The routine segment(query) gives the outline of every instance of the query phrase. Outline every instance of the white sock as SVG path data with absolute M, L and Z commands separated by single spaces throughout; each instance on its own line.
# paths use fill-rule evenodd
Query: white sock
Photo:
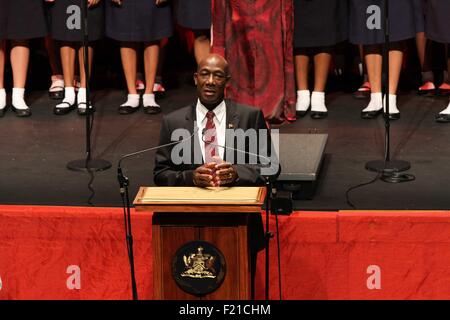
M 29 108 L 24 99 L 25 89 L 23 88 L 13 88 L 12 99 L 12 104 L 16 109 L 20 109 L 22 110 L 27 109 Z
M 143 103 L 144 107 L 149 107 L 153 106 L 156 107 L 160 107 L 158 103 L 156 103 L 155 99 L 155 95 L 153 94 L 144 94 L 143 97 Z
M 306 111 L 309 109 L 311 101 L 311 94 L 309 90 L 299 90 L 298 89 L 297 94 L 296 111 Z
M 450 100 L 449 103 L 447 107 L 447 108 L 440 112 L 440 114 L 450 114 Z
M 64 89 L 65 93 L 63 101 L 61 101 L 65 103 L 61 103 L 56 106 L 58 108 L 67 108 L 70 106 L 66 103 L 68 103 L 72 106 L 75 102 L 75 88 L 73 87 L 65 87 Z
M 389 114 L 391 114 L 400 113 L 400 112 L 397 106 L 397 95 L 389 94 Z M 383 104 L 384 108 L 385 113 L 386 111 L 386 97 L 385 95 Z
M 364 110 L 363 108 L 363 112 L 377 111 L 383 109 L 382 94 L 381 92 L 379 93 L 371 93 L 371 97 L 370 101 L 368 105 Z
M 5 89 L 0 89 L 0 109 L 4 109 L 6 106 L 6 93 Z
M 328 111 L 326 107 L 325 100 L 325 93 L 323 92 L 319 92 L 313 91 L 312 95 L 311 96 L 311 111 L 320 112 L 326 112 Z
M 86 88 L 79 87 L 77 95 L 77 100 L 78 108 L 81 109 L 85 109 L 87 106 L 86 102 L 87 100 L 87 96 L 86 98 L 87 93 L 86 92 Z
M 135 108 L 139 107 L 140 98 L 139 94 L 128 94 L 127 99 L 127 101 L 123 104 L 120 106 L 129 106 L 133 108 Z
M 80 87 L 77 94 L 77 102 L 78 104 L 82 103 L 86 103 L 86 88 L 82 88 Z

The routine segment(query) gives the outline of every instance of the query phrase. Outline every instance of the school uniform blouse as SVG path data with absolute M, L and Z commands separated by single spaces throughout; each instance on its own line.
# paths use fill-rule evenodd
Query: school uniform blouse
M 117 5 L 110 1 L 106 1 L 106 34 L 108 37 L 118 41 L 143 42 L 149 42 L 159 40 L 172 35 L 172 19 L 170 6 L 166 5 L 157 6 L 154 0 L 125 0 L 121 5 Z
M 0 0 L 0 40 L 8 39 L 15 40 L 24 40 L 43 37 L 47 35 L 47 28 L 44 10 L 44 0 Z

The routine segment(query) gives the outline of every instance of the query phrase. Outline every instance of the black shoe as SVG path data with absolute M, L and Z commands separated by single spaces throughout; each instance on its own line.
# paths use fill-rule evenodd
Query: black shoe
M 49 98 L 55 100 L 60 100 L 64 99 L 64 90 L 60 90 L 62 91 L 58 91 L 50 92 L 49 90 Z
M 444 89 L 438 88 L 437 91 L 436 95 L 441 96 L 449 96 L 450 94 L 450 90 L 448 89 Z
M 328 116 L 328 112 L 311 111 L 310 117 L 313 119 L 319 120 L 317 119 L 323 119 L 327 117 Z
M 296 110 L 296 118 L 301 118 L 305 116 L 306 116 L 307 112 L 308 114 L 309 109 L 308 109 L 304 111 L 300 111 Z
M 435 119 L 436 122 L 441 123 L 449 123 L 450 121 L 450 114 L 438 114 Z
M 144 112 L 147 114 L 157 114 L 161 112 L 161 108 L 158 106 L 144 106 Z
M 377 117 L 382 113 L 382 109 L 374 111 L 362 111 L 361 114 L 361 118 L 364 119 L 373 119 Z
M 118 109 L 119 114 L 125 115 L 134 113 L 135 112 L 139 109 L 139 105 L 138 107 L 124 106 L 120 106 Z
M 86 103 L 82 102 L 83 103 L 79 103 L 77 109 L 77 114 L 81 116 L 83 116 L 87 115 L 88 111 L 89 110 L 85 107 L 80 107 L 81 105 L 85 105 L 86 107 Z M 92 105 L 90 106 L 91 112 L 95 112 L 95 109 Z
M 391 120 L 399 120 L 400 118 L 400 113 L 390 113 L 388 117 L 390 121 Z
M 7 108 L 7 106 L 3 107 L 5 108 L 0 109 L 0 117 L 3 117 L 6 112 Z
M 74 110 L 76 106 L 75 104 L 71 105 L 71 104 L 67 102 L 63 102 L 60 104 L 65 104 L 69 106 L 67 107 L 61 107 L 55 106 L 53 110 L 53 113 L 56 115 L 65 115 L 69 113 L 73 110 Z
M 31 110 L 30 108 L 22 109 L 18 109 L 13 106 L 12 105 L 12 109 L 15 113 L 17 117 L 27 117 L 31 116 Z

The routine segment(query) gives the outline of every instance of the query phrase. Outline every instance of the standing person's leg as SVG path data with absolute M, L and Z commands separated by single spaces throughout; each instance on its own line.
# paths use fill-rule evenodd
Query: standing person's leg
M 161 112 L 161 107 L 155 102 L 155 96 L 153 92 L 153 88 L 155 81 L 156 73 L 158 65 L 159 51 L 160 49 L 159 42 L 152 42 L 145 45 L 144 53 L 145 69 L 146 89 L 143 96 L 143 106 L 146 113 L 151 114 L 155 114 Z
M 360 99 L 364 99 L 370 97 L 371 90 L 370 83 L 368 79 L 367 69 L 364 56 L 364 52 L 363 45 L 358 45 L 358 49 L 360 60 L 360 65 L 359 63 L 360 70 L 360 74 L 363 78 L 363 83 L 354 94 L 354 97 Z
M 76 98 L 75 89 L 73 85 L 74 83 L 75 64 L 76 54 L 76 49 L 73 44 L 68 42 L 63 42 L 65 43 L 61 43 L 60 50 L 61 63 L 63 72 L 63 76 L 65 85 L 64 90 L 64 97 L 63 101 L 59 104 L 55 106 L 53 110 L 54 114 L 59 115 L 64 115 L 68 113 L 76 107 Z
M 163 83 L 162 76 L 163 72 L 163 68 L 167 51 L 167 47 L 168 39 L 166 38 L 160 41 L 160 48 L 158 61 L 158 65 L 156 73 L 155 82 L 153 89 L 153 93 L 154 93 L 156 98 L 159 98 L 164 96 L 165 90 Z
M 120 47 L 122 65 L 127 85 L 128 94 L 126 102 L 119 107 L 119 114 L 129 114 L 135 112 L 139 107 L 140 102 L 139 97 L 136 86 L 137 74 L 137 43 L 133 42 L 121 42 L 121 49 Z
M 78 50 L 78 58 L 80 78 L 80 87 L 77 94 L 77 102 L 78 114 L 82 115 L 86 114 L 87 103 L 91 105 L 91 101 L 87 102 L 86 92 L 86 87 L 91 75 L 93 57 L 94 51 L 92 46 L 88 46 L 88 70 L 89 78 L 87 77 L 85 67 L 85 54 L 84 47 L 80 46 Z
M 450 121 L 450 100 L 449 103 L 447 107 L 436 116 L 436 121 L 442 123 L 449 123 Z M 450 75 L 450 44 L 447 44 L 446 46 L 447 66 L 448 72 Z
M 6 93 L 4 85 L 4 79 L 5 59 L 5 41 L 0 40 L 0 117 L 2 117 L 3 116 L 6 109 Z
M 369 46 L 364 46 L 365 59 L 368 76 L 369 81 L 371 88 L 370 102 L 366 108 L 362 110 L 361 115 L 362 119 L 372 119 L 381 114 L 383 107 L 382 100 L 382 85 L 381 81 L 382 77 L 382 62 L 381 47 L 377 45 L 371 45 Z
M 397 92 L 403 60 L 403 51 L 399 49 L 394 49 L 389 52 L 389 95 L 388 93 L 389 101 L 389 118 L 392 120 L 396 120 L 400 118 L 400 112 L 397 106 Z M 386 105 L 386 97 L 384 97 L 385 101 L 384 106 Z
M 308 86 L 308 78 L 309 56 L 302 52 L 295 55 L 295 74 L 297 86 L 296 116 L 301 117 L 305 116 L 310 106 L 311 99 L 310 92 Z
M 210 52 L 211 47 L 211 43 L 209 37 L 210 30 L 195 30 L 194 32 L 195 36 L 194 45 L 194 50 L 195 58 L 198 65 Z
M 422 83 L 418 90 L 418 94 L 420 95 L 434 93 L 435 89 L 434 79 L 434 75 L 430 67 L 429 58 L 430 60 L 429 53 L 431 45 L 431 42 L 427 40 L 425 32 L 420 32 L 416 34 L 416 45 L 419 59 L 421 67 L 421 81 Z
M 44 41 L 47 53 L 49 59 L 49 63 L 51 70 L 51 85 L 49 89 L 49 97 L 56 100 L 63 99 L 64 95 L 64 81 L 61 69 L 59 54 L 57 54 L 58 50 L 55 44 L 55 41 L 50 37 L 46 37 Z
M 314 61 L 315 79 L 314 90 L 311 96 L 311 117 L 315 119 L 320 119 L 326 117 L 328 113 L 325 102 L 325 89 L 328 77 L 331 60 L 331 54 L 328 52 L 320 52 L 314 56 Z
M 25 88 L 30 54 L 28 41 L 18 41 L 12 40 L 11 57 L 11 63 L 13 74 L 13 86 L 12 103 L 13 109 L 18 117 L 26 117 L 31 115 L 31 111 L 24 99 L 25 92 Z
M 446 96 L 450 94 L 450 81 L 449 77 L 450 71 L 450 53 L 449 44 L 445 44 L 445 54 L 446 60 L 447 70 L 444 71 L 443 80 L 442 84 L 439 86 L 439 90 L 438 91 L 440 96 Z

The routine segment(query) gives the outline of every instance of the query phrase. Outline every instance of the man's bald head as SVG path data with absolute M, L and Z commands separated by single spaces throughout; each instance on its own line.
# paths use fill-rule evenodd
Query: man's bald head
M 220 55 L 218 54 L 210 53 L 204 58 L 200 61 L 198 65 L 197 72 L 199 72 L 204 65 L 211 65 L 222 66 L 224 71 L 228 77 L 229 75 L 229 65 L 226 59 Z

